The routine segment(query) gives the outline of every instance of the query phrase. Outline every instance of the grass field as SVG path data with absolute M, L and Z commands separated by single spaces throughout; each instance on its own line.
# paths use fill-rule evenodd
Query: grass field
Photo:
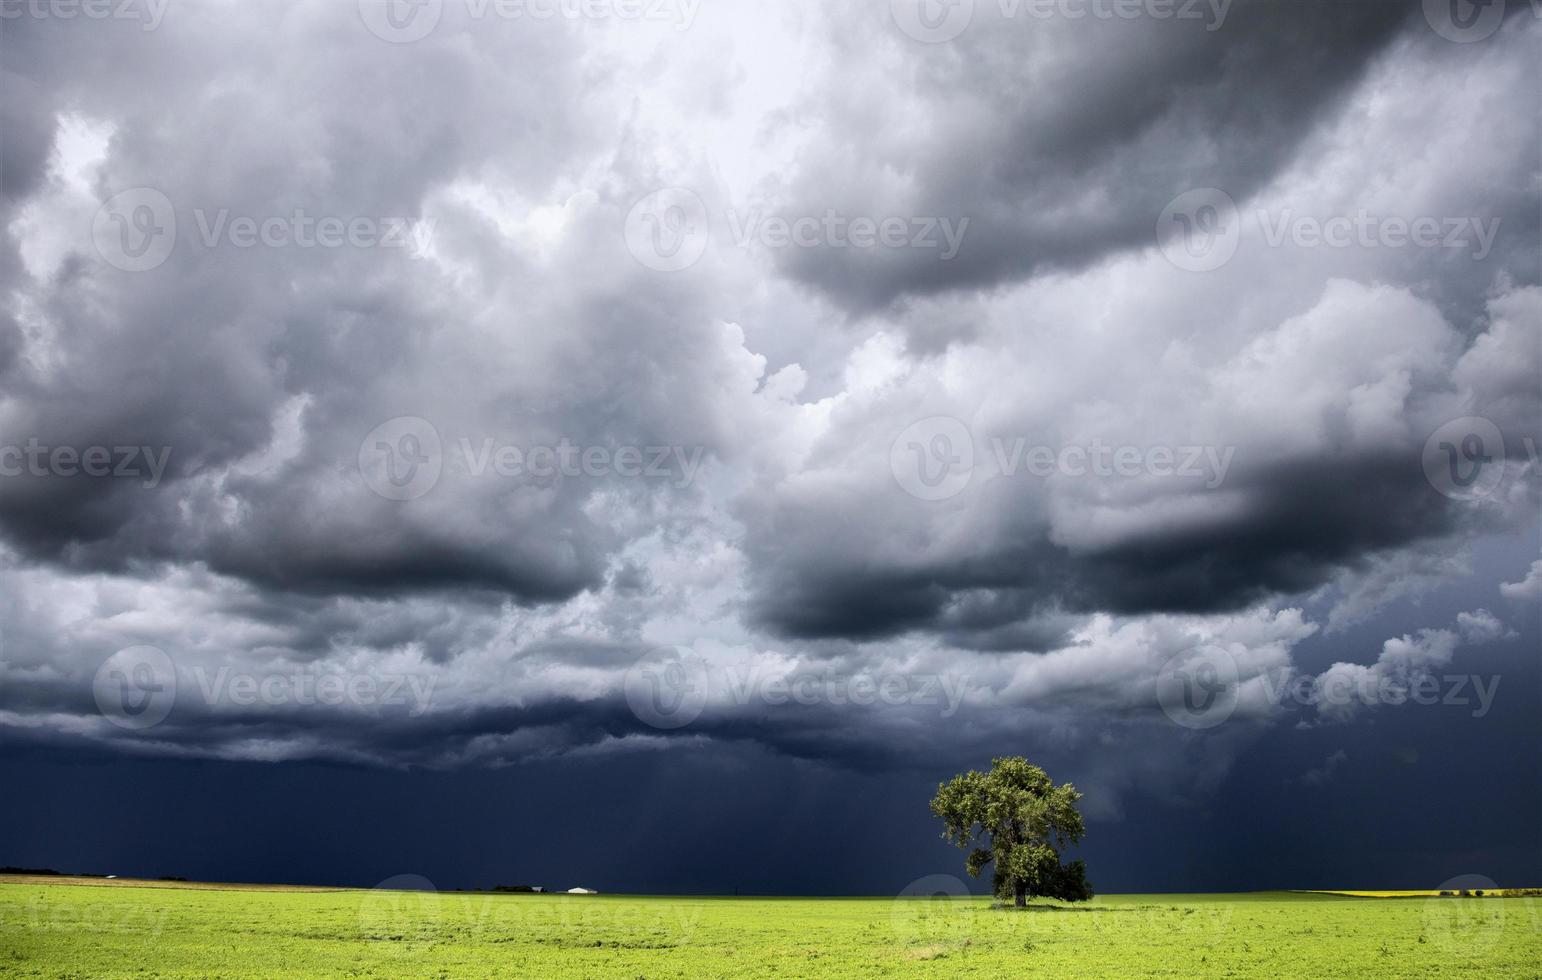
M 544 977 L 901 976 L 1468 976 L 1542 977 L 1542 900 L 1534 898 L 1378 898 L 1309 893 L 1105 896 L 1075 908 L 1044 903 L 1025 911 L 993 909 L 988 900 L 582 897 L 298 889 L 13 879 L 0 883 L 0 974 L 21 977 L 270 976 L 540 976 Z

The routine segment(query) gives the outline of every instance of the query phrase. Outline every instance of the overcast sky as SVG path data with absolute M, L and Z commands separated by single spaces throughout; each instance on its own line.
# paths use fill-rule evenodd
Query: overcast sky
M 1542 23 L 1529 3 L 1210 0 L 919 0 L 759 3 L 736 0 L 329 0 L 280 6 L 210 0 L 2 1 L 0 73 L 0 772 L 19 793 L 0 815 L 0 863 L 364 883 L 410 871 L 451 886 L 567 870 L 548 843 L 570 833 L 592 883 L 614 889 L 882 891 L 963 865 L 935 840 L 924 802 L 938 780 L 1000 754 L 1024 754 L 1084 791 L 1096 887 L 1266 887 L 1314 862 L 1339 884 L 1432 886 L 1456 874 L 1540 877 L 1538 440 L 1542 435 L 1539 71 Z M 155 846 L 72 794 L 111 784 L 140 825 L 177 828 Z M 255 797 L 273 801 L 273 823 L 220 823 Z M 748 866 L 732 857 L 746 827 L 770 841 Z M 1430 799 L 1501 801 L 1427 814 Z M 1333 827 L 1333 847 L 1282 814 Z

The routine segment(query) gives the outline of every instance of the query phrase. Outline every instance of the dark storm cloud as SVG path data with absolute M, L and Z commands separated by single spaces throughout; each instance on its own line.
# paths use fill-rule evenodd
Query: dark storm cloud
M 814 495 L 769 486 L 743 498 L 756 621 L 785 636 L 875 638 L 915 631 L 943 631 L 959 645 L 1000 648 L 999 627 L 1036 623 L 1039 609 L 1130 614 L 1235 610 L 1275 596 L 1309 592 L 1372 558 L 1437 541 L 1525 526 L 1534 519 L 1542 393 L 1534 368 L 1542 353 L 1533 323 L 1542 294 L 1531 288 L 1492 302 L 1479 335 L 1467 338 L 1429 305 L 1399 291 L 1331 283 L 1314 305 L 1197 378 L 1173 381 L 1192 401 L 1158 424 L 1137 403 L 1111 409 L 1119 385 L 1091 370 L 1067 394 L 1075 403 L 1099 406 L 1107 452 L 1123 438 L 1137 457 L 1162 433 L 1182 432 L 1207 451 L 1211 476 L 1202 481 L 1173 475 L 1126 479 L 998 472 L 1012 429 L 970 422 L 980 404 L 1032 398 L 1008 362 L 981 376 L 984 388 L 930 401 L 971 445 L 970 484 L 939 500 L 918 499 L 904 471 L 919 465 L 903 453 L 911 419 L 924 426 L 925 411 L 902 407 L 914 391 L 925 397 L 940 373 L 923 362 L 872 404 L 853 409 L 833 459 L 866 472 L 865 493 Z M 1469 414 L 1489 421 L 1503 440 L 1505 478 L 1481 505 L 1435 486 L 1442 461 L 1438 427 Z M 1019 431 L 1052 438 L 1052 422 L 1042 414 Z M 975 638 L 956 626 L 971 621 L 986 632 Z M 893 425 L 875 424 L 884 411 L 902 413 Z M 1270 409 L 1248 408 L 1260 395 L 1267 388 Z M 1048 438 L 1051 450 L 1088 445 Z
M 1086 20 L 1075 27 L 1100 53 L 1135 35 L 1162 39 L 1149 56 L 1207 74 L 1216 84 L 1152 84 L 1140 57 L 1099 61 L 1053 99 L 1025 99 L 1008 110 L 969 116 L 959 106 L 1009 98 L 1001 77 L 1031 77 L 1037 62 L 992 56 L 1025 41 L 1027 28 L 1074 37 L 1073 25 L 1049 20 L 971 28 L 944 45 L 907 45 L 880 69 L 909 82 L 909 98 L 876 108 L 855 88 L 850 100 L 830 99 L 829 154 L 800 162 L 804 211 L 815 214 L 813 190 L 847 210 L 878 207 L 893 154 L 910 162 L 895 191 L 913 214 L 979 214 L 986 223 L 984 247 L 949 264 L 913 250 L 789 249 L 783 265 L 858 309 L 952 286 L 989 284 L 1031 274 L 1038 263 L 1035 220 L 1047 235 L 1086 235 L 1086 247 L 1058 239 L 1044 250 L 1050 264 L 1072 264 L 1118 247 L 1149 244 L 1153 218 L 1177 190 L 1214 183 L 1240 201 L 1332 144 L 1358 117 L 1339 118 L 1372 62 L 1395 48 L 1397 61 L 1445 66 L 1454 83 L 1500 56 L 1495 49 L 1464 49 L 1441 40 L 1412 9 L 1380 4 L 1243 5 L 1213 34 L 1191 25 Z M 964 547 L 939 547 L 940 510 L 877 491 L 856 509 L 849 498 L 757 494 L 747 504 L 757 621 L 789 637 L 875 637 L 942 628 L 970 605 L 1017 609 L 1017 623 L 1034 623 L 1026 608 L 1201 611 L 1238 608 L 1270 595 L 1311 590 L 1365 557 L 1487 526 L 1527 520 L 1524 507 L 1502 516 L 1432 494 L 1415 444 L 1358 445 L 1285 460 L 1245 435 L 1237 440 L 1237 469 L 1215 501 L 1215 514 L 1186 528 L 1162 521 L 1094 547 L 1068 547 L 1030 499 L 1025 513 L 983 494 L 970 500 L 990 512 Z M 1536 282 L 1534 154 L 1511 147 L 1469 145 L 1444 186 L 1424 203 L 1431 213 L 1487 215 L 1499 232 L 1492 262 L 1446 250 L 1357 258 L 1377 281 L 1404 283 L 1439 302 L 1457 332 L 1479 331 L 1496 282 Z M 1486 370 L 1470 394 L 1501 427 L 1519 487 L 1531 482 L 1539 405 L 1533 343 L 1516 346 L 1511 370 Z M 919 354 L 938 356 L 930 330 L 947 311 L 927 307 L 902 321 Z M 1502 127 L 1506 91 L 1496 100 L 1457 95 L 1454 111 Z M 1074 219 L 1067 209 L 1090 194 L 1133 206 L 1108 208 L 1108 223 Z M 1196 290 L 1215 333 L 1227 294 Z M 948 633 L 957 643 L 997 648 L 1004 635 Z M 889 431 L 867 429 L 874 451 L 923 411 L 914 411 Z M 1005 371 L 985 383 L 998 401 L 1015 382 Z M 978 324 L 953 334 L 962 344 L 980 343 Z M 1322 206 L 1300 195 L 1273 210 Z M 1282 387 L 1277 412 L 1291 418 L 1291 394 Z M 1138 126 L 1120 122 L 1125 107 L 1135 107 Z M 1534 115 L 1522 112 L 1522 128 L 1534 132 Z M 1070 397 L 1112 397 L 1099 388 Z
M 1401 34 L 1429 31 L 1413 5 L 1378 2 L 1240 0 L 1225 6 L 1218 22 L 1147 17 L 1030 16 L 1031 3 L 1005 17 L 996 3 L 977 3 L 968 30 L 943 44 L 917 44 L 864 6 L 853 8 L 837 37 L 833 62 L 841 67 L 809 111 L 821 121 L 821 143 L 790 178 L 788 213 L 818 215 L 833 207 L 844 213 L 968 218 L 967 235 L 957 257 L 944 261 L 926 249 L 787 249 L 783 269 L 859 312 L 939 291 L 988 288 L 1048 269 L 1073 269 L 1115 250 L 1147 245 L 1158 215 L 1177 194 L 1195 187 L 1220 187 L 1241 202 L 1294 160 L 1315 126 L 1336 108 L 1373 59 Z M 886 57 L 860 59 L 855 52 L 869 44 L 888 50 Z M 849 62 L 860 62 L 869 85 L 852 84 Z
M 1084 764 L 1116 812 L 1118 792 L 1143 781 L 1178 799 L 1209 785 L 1275 715 L 1263 709 L 1201 746 L 1159 712 L 1153 687 L 1164 657 L 1208 644 L 1239 652 L 1249 677 L 1291 666 L 1291 648 L 1318 628 L 1285 605 L 1321 587 L 1534 520 L 1537 476 L 1526 440 L 1537 435 L 1534 115 L 1511 111 L 1535 75 L 1533 22 L 1516 18 L 1484 46 L 1445 43 L 1406 4 L 1236 3 L 1218 27 L 1153 20 L 996 22 L 983 2 L 972 30 L 941 46 L 913 43 L 877 8 L 704 8 L 698 28 L 659 39 L 618 30 L 542 30 L 449 4 L 437 30 L 407 45 L 372 37 L 350 2 L 287 9 L 181 4 L 157 30 L 30 17 L 5 23 L 0 444 L 166 449 L 165 473 L 147 481 L 27 473 L 0 479 L 0 727 L 25 743 L 113 744 L 146 754 L 452 767 L 731 743 L 832 765 L 934 768 L 1023 744 Z M 1503 217 L 1491 262 L 1435 251 L 1242 249 L 1227 266 L 1202 274 L 1167 264 L 1150 232 L 1172 195 L 1203 183 L 1226 188 L 1241 206 L 1347 211 L 1374 190 L 1389 213 Z M 624 235 L 635 203 L 662 186 L 696 186 L 710 200 L 773 200 L 785 213 L 970 218 L 958 256 L 814 247 L 763 254 L 715 245 L 688 269 L 658 272 Z M 968 675 L 972 697 L 945 718 L 936 707 L 717 697 L 681 731 L 649 727 L 626 693 L 638 657 L 677 649 L 775 678 Z M 1003 478 L 990 440 L 1017 436 L 1052 445 L 1200 446 L 1232 454 L 1213 485 L 1169 478 Z M 701 455 L 691 479 L 503 476 L 476 469 L 482 448 L 563 442 L 602 449 L 664 447 Z M 281 217 L 400 218 L 426 237 L 409 249 L 250 247 L 200 240 L 217 216 Z M 1481 502 L 1441 496 L 1422 464 L 1429 433 L 1465 415 L 1484 415 L 1502 430 L 1513 473 Z M 114 728 L 92 686 L 110 655 L 140 645 L 164 649 L 184 680 L 170 716 L 144 732 Z M 901 429 L 943 415 L 975 436 L 977 480 L 952 500 L 905 493 L 892 452 Z M 180 237 L 165 263 L 121 272 L 92 243 L 98 207 L 136 186 L 170 199 Z M 384 422 L 422 418 L 440 442 L 438 481 L 413 500 L 390 499 L 359 464 Z M 420 684 L 422 701 L 387 705 L 202 694 L 202 685 L 236 674 L 286 685 L 317 676 Z M 1368 617 L 1395 589 L 1354 592 Z M 812 48 L 830 67 L 792 72 Z
M 1103 636 L 1087 654 L 1111 669 L 1101 680 L 1077 680 L 1036 665 L 1054 694 L 1049 704 L 1025 703 L 999 665 L 953 658 L 884 668 L 858 648 L 826 660 L 772 669 L 751 660 L 716 666 L 696 677 L 710 693 L 697 710 L 660 728 L 634 701 L 635 693 L 608 686 L 595 696 L 573 697 L 554 692 L 541 679 L 552 668 L 628 667 L 639 656 L 669 656 L 643 646 L 593 645 L 574 640 L 501 654 L 509 671 L 471 692 L 450 674 L 404 660 L 399 671 L 383 650 L 347 669 L 334 662 L 287 665 L 281 661 L 202 660 L 178 655 L 164 719 L 129 727 L 118 747 L 134 754 L 270 761 L 311 759 L 436 769 L 522 763 L 549 757 L 627 754 L 708 741 L 764 749 L 786 756 L 843 768 L 930 771 L 1026 741 L 1070 753 L 1094 738 L 1143 746 L 1147 780 L 1160 772 L 1181 783 L 1192 760 L 1185 728 L 1173 724 L 1155 705 L 1138 665 L 1154 654 L 1159 660 L 1204 635 L 1178 623 L 1145 636 L 1150 648 Z M 92 685 L 77 678 L 53 678 L 0 692 L 0 715 L 84 719 L 78 724 L 9 727 L 15 746 L 56 744 L 88 751 L 108 723 L 97 716 L 102 676 Z M 1299 621 L 1239 620 L 1231 627 L 1246 672 L 1280 662 L 1269 644 L 1300 633 Z M 1231 745 L 1258 737 L 1260 719 L 1247 713 L 1204 750 L 1221 767 Z M 1109 807 L 1126 779 L 1117 764 L 1091 778 L 1109 781 Z M 1100 716 L 1095 725 L 1083 727 L 1088 711 Z
M 119 480 L 20 475 L 0 485 L 0 530 L 25 556 L 81 569 L 126 570 L 136 563 L 202 561 L 217 571 L 293 592 L 372 594 L 460 587 L 494 590 L 533 602 L 561 599 L 601 582 L 615 531 L 583 512 L 596 484 L 580 479 L 537 489 L 546 502 L 532 510 L 528 483 L 447 474 L 439 498 L 412 508 L 371 494 L 351 464 L 370 430 L 396 416 L 425 415 L 442 428 L 448 454 L 458 441 L 616 446 L 707 442 L 714 433 L 670 426 L 663 388 L 700 389 L 673 335 L 633 345 L 627 362 L 606 370 L 585 348 L 609 333 L 646 332 L 662 312 L 631 287 L 647 274 L 622 253 L 609 287 L 586 277 L 590 294 L 565 297 L 521 255 L 506 251 L 486 292 L 458 296 L 421 258 L 390 249 L 242 248 L 198 241 L 220 216 L 358 216 L 421 222 L 425 199 L 458 181 L 514 172 L 535 193 L 588 138 L 577 51 L 559 31 L 536 36 L 493 23 L 504 56 L 490 64 L 457 43 L 458 32 L 489 26 L 452 23 L 408 52 L 369 36 L 352 4 L 322 4 L 285 14 L 190 7 L 155 31 L 124 35 L 120 25 L 27 18 L 6 22 L 7 71 L 21 83 L 6 101 L 23 122 L 7 133 L 9 184 L 17 192 L 44 193 L 45 154 L 65 112 L 111 130 L 104 164 L 91 189 L 101 200 L 129 187 L 152 186 L 172 200 L 180 240 L 166 263 L 146 273 L 121 274 L 92 255 L 68 252 L 29 298 L 49 326 L 18 353 L 10 324 L 0 335 L 0 366 L 10 365 L 5 432 L 49 447 L 146 446 L 170 454 L 165 481 L 151 490 Z M 617 252 L 608 212 L 587 217 L 587 235 Z M 554 338 L 545 363 L 520 362 L 532 331 Z M 278 419 L 294 405 L 297 433 L 285 447 Z M 575 280 L 594 255 L 568 253 Z M 15 96 L 28 86 L 50 94 L 44 103 Z M 18 272 L 13 237 L 6 264 Z M 539 73 L 539 90 L 517 81 Z M 452 208 L 438 217 L 466 223 Z
M 1060 637 L 1053 612 L 1221 612 L 1240 609 L 1269 597 L 1309 592 L 1368 557 L 1464 533 L 1503 530 L 1525 514 L 1473 510 L 1433 490 L 1415 453 L 1405 449 L 1246 468 L 1242 460 L 1212 518 L 1187 528 L 1154 524 L 1105 547 L 1075 550 L 1055 545 L 1048 527 L 1003 517 L 990 538 L 970 542 L 967 549 L 929 561 L 912 556 L 886 569 L 874 557 L 932 515 L 910 500 L 886 514 L 870 507 L 861 523 L 818 505 L 756 517 L 751 526 L 783 529 L 774 536 L 751 536 L 758 557 L 754 612 L 760 622 L 785 636 L 874 639 L 914 630 L 940 631 L 961 647 L 1035 650 Z M 1523 422 L 1506 433 L 1512 472 L 1526 474 L 1537 432 Z M 1532 409 L 1538 408 L 1535 388 L 1525 398 Z M 1000 504 L 982 495 L 980 506 Z

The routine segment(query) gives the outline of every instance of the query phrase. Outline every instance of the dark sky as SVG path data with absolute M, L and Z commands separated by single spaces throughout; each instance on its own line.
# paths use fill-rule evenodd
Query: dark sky
M 531 17 L 461 0 L 343 0 L 285 7 L 135 0 L 98 19 L 4 1 L 0 59 L 0 863 L 113 873 L 364 885 L 416 873 L 445 888 L 528 882 L 621 891 L 885 894 L 963 865 L 925 811 L 939 779 L 1019 753 L 1083 790 L 1092 883 L 1111 892 L 1312 886 L 1431 887 L 1460 874 L 1542 884 L 1542 537 L 1542 254 L 1538 196 L 1542 23 L 1529 3 L 1489 4 L 1457 22 L 1448 3 L 1240 0 L 1112 8 L 1086 0 L 591 4 L 583 17 Z

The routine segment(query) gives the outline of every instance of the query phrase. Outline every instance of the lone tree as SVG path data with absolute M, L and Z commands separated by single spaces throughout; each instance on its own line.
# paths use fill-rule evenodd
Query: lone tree
M 1020 757 L 994 758 L 990 772 L 968 771 L 939 786 L 930 811 L 944 822 L 943 836 L 963 849 L 978 841 L 989 845 L 974 848 L 965 862 L 970 876 L 978 877 L 986 864 L 993 864 L 993 892 L 1001 899 L 1012 896 L 1017 907 L 1026 907 L 1028 897 L 1040 896 L 1075 902 L 1093 897 L 1081 859 L 1062 866 L 1060 854 L 1069 845 L 1079 843 L 1084 833 L 1083 820 L 1075 805 L 1083 796 L 1069 783 L 1057 787 L 1044 771 Z

